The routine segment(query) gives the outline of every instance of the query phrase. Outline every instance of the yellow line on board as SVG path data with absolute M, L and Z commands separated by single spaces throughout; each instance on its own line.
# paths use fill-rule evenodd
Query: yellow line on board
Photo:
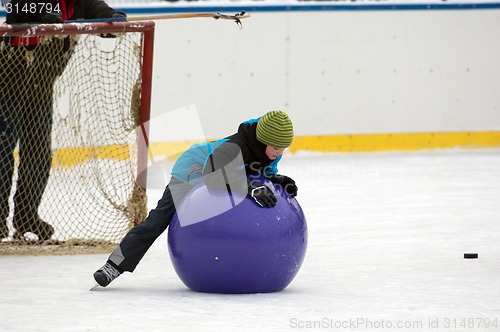
M 471 149 L 500 148 L 500 132 L 496 131 L 490 132 L 454 132 L 420 133 L 367 134 L 337 135 L 303 136 L 295 137 L 289 151 L 293 153 L 300 151 L 333 152 L 367 152 L 397 150 L 402 151 L 433 149 L 460 148 Z M 53 154 L 53 167 L 72 167 L 91 159 L 128 160 L 136 148 L 131 149 L 131 145 L 112 145 L 108 146 L 54 149 Z M 157 159 L 165 158 L 169 161 L 175 161 L 182 152 L 199 141 L 179 141 L 175 142 L 150 143 L 150 155 Z
M 90 160 L 100 159 L 117 160 L 130 160 L 130 145 L 116 145 L 92 147 L 64 148 L 53 150 L 53 154 L 52 167 L 70 167 L 78 165 Z
M 366 152 L 396 150 L 404 151 L 415 150 L 457 148 L 475 149 L 500 147 L 500 132 L 440 132 L 438 133 L 406 133 L 384 134 L 365 134 L 343 135 L 313 136 L 308 136 L 296 137 L 290 149 L 291 153 L 304 150 L 323 152 Z
M 333 152 L 367 152 L 397 150 L 403 151 L 432 149 L 459 148 L 473 149 L 490 148 L 496 148 L 500 147 L 500 132 L 442 132 L 440 133 L 410 133 L 388 134 L 364 134 L 342 135 L 302 136 L 295 137 L 292 145 L 290 146 L 289 151 L 293 153 L 300 151 Z M 177 157 L 197 141 L 185 141 L 181 142 L 157 143 L 151 144 L 150 148 L 153 155 L 155 156 L 159 155 L 164 156 L 170 161 L 175 161 Z

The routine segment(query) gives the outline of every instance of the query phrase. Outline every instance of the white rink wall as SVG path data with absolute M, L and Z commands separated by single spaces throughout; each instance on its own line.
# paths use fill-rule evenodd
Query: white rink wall
M 257 12 L 243 22 L 243 29 L 239 30 L 231 22 L 198 20 L 161 21 L 157 23 L 155 53 L 153 114 L 192 104 L 196 104 L 207 137 L 226 135 L 228 125 L 277 107 L 288 112 L 295 122 L 297 135 L 315 135 L 452 131 L 494 131 L 500 129 L 500 15 L 500 10 L 331 11 Z
M 129 1 L 117 5 L 131 16 L 184 11 L 222 11 L 235 14 L 241 7 L 250 13 L 252 18 L 244 19 L 241 31 L 233 22 L 208 19 L 157 20 L 154 61 L 152 117 L 159 129 L 153 131 L 152 141 L 175 141 L 192 138 L 181 134 L 193 126 L 191 120 L 175 122 L 176 131 L 161 130 L 168 127 L 169 111 L 195 104 L 206 137 L 213 138 L 227 135 L 243 120 L 260 115 L 270 109 L 283 109 L 292 116 L 298 136 L 319 135 L 386 133 L 500 131 L 500 6 L 500 2 L 486 2 L 490 7 L 473 8 L 470 1 L 428 1 L 438 8 L 430 9 L 405 1 L 391 7 L 392 2 L 370 1 L 344 2 L 287 2 L 215 1 L 182 2 L 154 7 L 151 1 L 140 7 Z M 220 2 L 227 6 L 215 7 Z

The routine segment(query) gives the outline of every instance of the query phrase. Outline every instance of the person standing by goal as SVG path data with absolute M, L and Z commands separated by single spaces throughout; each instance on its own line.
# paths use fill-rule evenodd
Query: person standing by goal
M 15 239 L 24 239 L 24 234 L 29 232 L 37 235 L 40 241 L 51 239 L 55 229 L 48 223 L 42 220 L 38 214 L 38 208 L 48 181 L 52 161 L 51 140 L 53 109 L 53 90 L 55 81 L 63 72 L 73 52 L 76 41 L 70 37 L 43 39 L 39 37 L 24 38 L 16 37 L 4 37 L 0 42 L 0 239 L 8 237 L 9 233 L 7 222 L 10 210 L 9 199 L 13 183 L 14 165 L 14 149 L 19 142 L 19 160 L 17 184 L 14 199 L 14 211 L 13 222 Z M 8 0 L 3 2 L 7 11 L 6 24 L 31 23 L 62 23 L 67 20 L 125 17 L 124 13 L 119 12 L 110 7 L 102 0 L 56 0 L 50 1 Z

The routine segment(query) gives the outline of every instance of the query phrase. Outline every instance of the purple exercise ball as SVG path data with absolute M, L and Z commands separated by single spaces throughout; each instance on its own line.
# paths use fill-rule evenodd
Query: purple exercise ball
M 278 200 L 274 208 L 261 208 L 250 196 L 234 197 L 225 192 L 209 189 L 204 185 L 195 186 L 183 199 L 170 223 L 168 233 L 168 245 L 170 257 L 175 270 L 182 282 L 191 290 L 200 292 L 237 294 L 248 293 L 265 293 L 281 291 L 289 285 L 298 272 L 304 259 L 307 247 L 307 223 L 303 212 L 297 200 L 291 197 L 280 188 L 267 181 L 260 180 L 272 188 Z

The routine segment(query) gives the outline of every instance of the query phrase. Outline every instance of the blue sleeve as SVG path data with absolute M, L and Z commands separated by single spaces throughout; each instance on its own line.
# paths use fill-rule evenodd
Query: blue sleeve
M 228 139 L 221 139 L 221 140 L 210 142 L 205 142 L 194 144 L 180 156 L 173 167 L 171 175 L 178 180 L 184 182 L 194 184 L 200 182 L 207 159 L 213 152 L 218 147 Z

